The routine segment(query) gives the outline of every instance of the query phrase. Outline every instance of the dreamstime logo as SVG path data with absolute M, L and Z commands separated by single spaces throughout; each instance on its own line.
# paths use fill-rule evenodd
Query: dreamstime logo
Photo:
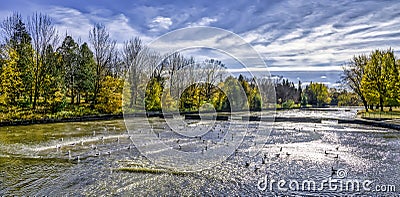
M 339 169 L 336 171 L 337 177 L 338 178 L 346 178 L 347 176 L 347 171 L 343 169 Z
M 212 167 L 224 161 L 244 142 L 245 136 L 251 135 L 252 140 L 251 145 L 256 150 L 262 147 L 270 133 L 272 128 L 266 127 L 258 128 L 259 121 L 261 116 L 266 117 L 262 121 L 273 122 L 275 113 L 275 90 L 264 61 L 254 49 L 238 35 L 222 29 L 207 27 L 191 27 L 177 30 L 163 35 L 132 56 L 132 64 L 127 75 L 123 93 L 123 108 L 125 124 L 132 141 L 140 152 L 154 163 L 160 166 L 186 171 L 194 171 Z M 148 118 L 144 121 L 134 116 L 139 112 L 146 112 L 148 117 L 158 114 L 163 120 Z M 246 84 L 238 78 L 239 73 L 251 81 Z M 263 72 L 256 73 L 251 70 L 256 67 Z M 196 113 L 187 113 L 194 109 Z

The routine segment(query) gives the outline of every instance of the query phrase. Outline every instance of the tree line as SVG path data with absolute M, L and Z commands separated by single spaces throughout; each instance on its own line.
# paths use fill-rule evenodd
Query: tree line
M 75 41 L 70 35 L 66 35 L 61 42 L 53 20 L 47 15 L 40 13 L 34 13 L 25 22 L 19 13 L 15 13 L 3 20 L 0 25 L 2 40 L 0 51 L 0 104 L 2 113 L 33 113 L 55 113 L 67 109 L 74 109 L 79 106 L 81 111 L 86 109 L 109 113 L 114 112 L 116 108 L 120 108 L 119 96 L 122 92 L 123 82 L 122 77 L 127 70 L 120 61 L 119 52 L 115 47 L 115 41 L 111 39 L 109 34 L 104 26 L 100 24 L 95 24 L 89 33 L 89 43 Z
M 328 86 L 322 83 L 311 82 L 307 85 L 306 85 L 303 90 L 301 81 L 298 81 L 297 86 L 292 82 L 287 79 L 284 79 L 282 75 L 281 77 L 274 81 L 276 92 L 276 102 L 278 106 L 282 108 L 303 107 L 313 106 L 314 107 L 322 107 L 330 105 L 333 106 L 352 106 L 359 105 L 360 101 L 355 93 L 347 91 L 346 89 L 329 88 Z
M 19 13 L 14 13 L 2 21 L 0 25 L 1 34 L 0 57 L 0 110 L 2 114 L 2 119 L 23 119 L 47 117 L 52 117 L 56 114 L 71 116 L 104 113 L 121 113 L 123 102 L 128 109 L 141 110 L 139 106 L 144 104 L 145 110 L 158 111 L 162 108 L 184 111 L 198 110 L 206 103 L 211 103 L 216 110 L 221 111 L 230 110 L 231 103 L 238 107 L 237 111 L 246 106 L 254 110 L 259 110 L 262 106 L 261 99 L 267 100 L 259 92 L 258 87 L 265 88 L 261 91 L 270 91 L 269 80 L 263 79 L 257 79 L 258 84 L 263 82 L 264 86 L 256 86 L 256 78 L 248 79 L 242 76 L 237 77 L 227 77 L 225 71 L 226 66 L 220 61 L 212 59 L 199 62 L 192 57 L 185 57 L 181 54 L 176 52 L 166 55 L 159 54 L 149 49 L 144 45 L 139 37 L 135 37 L 123 43 L 122 47 L 116 48 L 116 41 L 112 39 L 106 27 L 101 24 L 94 24 L 88 35 L 89 42 L 82 42 L 67 34 L 61 40 L 53 21 L 48 15 L 40 13 L 34 13 L 25 21 Z M 230 97 L 244 99 L 231 99 L 233 103 L 228 102 Z M 127 91 L 123 91 L 124 86 Z

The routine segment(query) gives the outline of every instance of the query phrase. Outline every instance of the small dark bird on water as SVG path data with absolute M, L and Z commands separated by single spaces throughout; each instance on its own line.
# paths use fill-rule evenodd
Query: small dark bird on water
M 330 154 L 325 150 L 324 153 L 326 155 Z
M 333 158 L 338 159 L 339 158 L 338 154 Z
M 257 173 L 257 172 L 260 168 L 261 167 L 255 166 L 254 168 L 254 172 Z
M 250 166 L 250 162 L 246 161 L 245 164 L 246 167 L 248 168 Z
M 337 152 L 339 150 L 339 146 L 337 146 L 336 148 Z
M 281 155 L 279 154 L 274 155 L 277 157 L 278 157 Z
M 286 155 L 288 156 L 292 155 L 290 153 L 286 152 Z
M 283 148 L 281 146 L 280 148 L 280 152 L 281 152 Z
M 262 164 L 265 164 L 265 160 L 266 159 L 262 158 Z
M 337 170 L 332 167 L 331 168 L 331 172 L 332 170 L 331 176 L 333 176 L 337 174 Z
M 181 145 L 178 145 L 179 149 L 180 151 L 181 149 Z

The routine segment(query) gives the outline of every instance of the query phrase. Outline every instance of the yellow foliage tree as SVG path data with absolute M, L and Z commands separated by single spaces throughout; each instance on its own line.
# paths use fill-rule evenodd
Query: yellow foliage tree
M 107 76 L 102 82 L 102 83 L 99 94 L 97 98 L 97 103 L 95 107 L 97 109 L 101 112 L 104 113 L 118 113 L 122 111 L 122 92 L 124 84 L 124 82 L 122 79 L 116 78 L 109 76 Z
M 20 95 L 19 94 L 23 89 L 23 85 L 21 77 L 21 73 L 18 68 L 17 66 L 17 62 L 19 58 L 18 55 L 14 49 L 9 48 L 8 51 L 8 58 L 3 65 L 1 69 L 0 80 L 0 102 L 1 104 L 10 106 L 11 105 L 15 105 Z

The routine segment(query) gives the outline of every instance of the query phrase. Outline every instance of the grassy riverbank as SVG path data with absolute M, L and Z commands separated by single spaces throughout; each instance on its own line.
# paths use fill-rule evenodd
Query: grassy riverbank
M 385 110 L 383 111 L 378 110 L 380 109 L 373 110 L 369 110 L 367 113 L 364 108 L 364 110 L 360 110 L 358 113 L 358 117 L 365 119 L 378 120 L 391 120 L 400 119 L 400 108 L 392 108 L 391 112 L 390 109 L 388 107 L 383 109 Z
M 104 114 L 95 109 L 91 109 L 91 108 L 87 106 L 80 105 L 78 106 L 73 106 L 66 108 L 63 110 L 58 112 L 52 113 L 49 112 L 44 109 L 39 108 L 35 110 L 17 108 L 8 110 L 7 112 L 0 112 L 0 122 L 4 123 L 7 122 L 38 122 L 48 120 L 57 120 L 77 118 L 91 117 L 109 115 L 122 115 L 122 110 L 119 110 L 113 113 Z

